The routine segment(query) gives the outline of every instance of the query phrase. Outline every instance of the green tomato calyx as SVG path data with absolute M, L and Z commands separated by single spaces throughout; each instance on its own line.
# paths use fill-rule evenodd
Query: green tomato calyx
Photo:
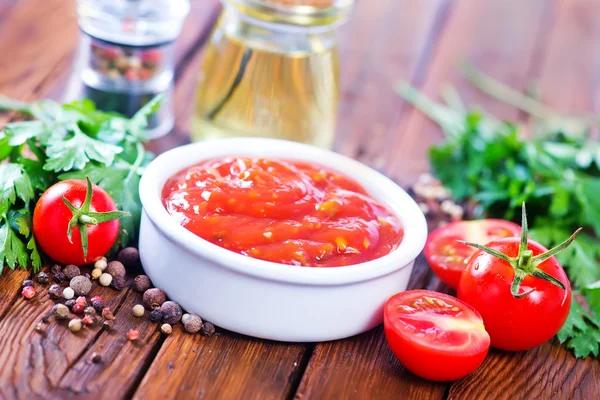
M 513 267 L 515 274 L 511 287 L 511 293 L 516 298 L 522 298 L 528 295 L 536 289 L 532 288 L 520 294 L 520 287 L 525 277 L 529 275 L 545 280 L 565 290 L 566 288 L 564 284 L 553 276 L 538 268 L 539 265 L 568 247 L 573 241 L 582 228 L 577 229 L 568 239 L 551 249 L 534 257 L 532 250 L 528 249 L 528 228 L 525 203 L 522 203 L 522 226 L 519 250 L 517 257 L 510 257 L 500 251 L 471 242 L 458 241 L 478 249 L 484 252 L 507 262 Z

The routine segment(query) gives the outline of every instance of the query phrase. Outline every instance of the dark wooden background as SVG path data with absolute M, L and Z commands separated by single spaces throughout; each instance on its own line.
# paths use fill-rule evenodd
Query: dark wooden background
M 122 398 L 295 399 L 430 399 L 523 398 L 532 399 L 569 398 L 591 399 L 600 397 L 600 363 L 594 359 L 578 360 L 554 341 L 527 352 L 512 353 L 492 350 L 482 367 L 472 375 L 453 383 L 434 383 L 415 377 L 398 363 L 386 345 L 381 328 L 346 340 L 317 344 L 286 344 L 257 340 L 225 332 L 212 338 L 184 334 L 179 327 L 166 339 L 157 331 L 158 327 L 131 317 L 130 308 L 141 299 L 133 292 L 96 289 L 117 312 L 116 332 L 110 333 L 94 328 L 73 336 L 64 326 L 53 325 L 44 336 L 33 330 L 52 303 L 43 292 L 29 302 L 19 297 L 19 285 L 30 273 L 22 270 L 5 272 L 0 281 L 0 399 L 73 398 L 117 399 Z M 440 129 L 396 96 L 391 88 L 398 79 L 406 79 L 434 97 L 446 81 L 455 84 L 469 105 L 481 105 L 501 117 L 525 121 L 526 115 L 493 101 L 467 85 L 456 73 L 456 63 L 466 59 L 514 88 L 524 89 L 535 79 L 544 102 L 562 111 L 599 112 L 600 88 L 600 3 L 596 0 L 359 0 L 351 20 L 340 31 L 343 91 L 336 150 L 385 172 L 406 187 L 427 167 L 426 151 L 429 145 L 442 139 Z M 78 33 L 74 0 L 0 0 L 0 93 L 26 101 L 46 97 L 63 98 L 75 55 Z M 151 145 L 156 152 L 187 142 L 194 90 L 202 51 L 220 8 L 217 0 L 192 0 L 192 10 L 178 42 L 175 99 L 177 125 L 173 134 Z M 411 280 L 410 287 L 446 290 L 420 259 Z M 125 341 L 125 333 L 133 326 L 142 332 L 138 344 Z M 89 363 L 91 353 L 102 354 L 102 364 Z M 0 126 L 15 116 L 2 114 Z

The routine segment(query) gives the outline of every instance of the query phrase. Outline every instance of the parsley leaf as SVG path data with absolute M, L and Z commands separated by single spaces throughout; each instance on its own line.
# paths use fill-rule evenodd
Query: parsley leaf
M 16 265 L 26 266 L 28 263 L 29 257 L 24 243 L 17 235 L 15 231 L 10 227 L 6 220 L 0 226 L 0 273 L 2 272 L 4 265 L 8 265 L 12 269 L 14 269 Z
M 0 216 L 5 215 L 8 210 L 9 206 L 15 204 L 18 198 L 27 203 L 34 197 L 34 192 L 28 175 L 19 164 L 10 163 L 0 165 L 0 177 L 2 178 L 0 181 Z

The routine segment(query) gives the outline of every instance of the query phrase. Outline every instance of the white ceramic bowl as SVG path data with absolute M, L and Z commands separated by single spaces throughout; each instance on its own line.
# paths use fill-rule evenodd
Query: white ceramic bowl
M 159 156 L 147 167 L 140 184 L 140 194 L 143 207 L 139 248 L 144 269 L 156 286 L 161 288 L 184 308 L 219 326 L 235 332 L 262 338 L 293 342 L 309 342 L 339 339 L 366 331 L 381 323 L 384 302 L 393 294 L 405 290 L 416 257 L 423 249 L 427 234 L 425 218 L 419 207 L 406 192 L 386 177 L 358 162 L 333 152 L 293 142 L 259 138 L 236 138 L 196 143 L 173 149 Z M 357 265 L 329 268 L 298 267 L 273 263 L 244 256 L 224 249 L 200 238 L 181 226 L 168 214 L 161 201 L 161 192 L 166 180 L 177 172 L 202 160 L 226 156 L 266 157 L 314 162 L 323 165 L 355 179 L 376 199 L 387 206 L 400 219 L 405 231 L 404 239 L 396 250 L 383 257 Z

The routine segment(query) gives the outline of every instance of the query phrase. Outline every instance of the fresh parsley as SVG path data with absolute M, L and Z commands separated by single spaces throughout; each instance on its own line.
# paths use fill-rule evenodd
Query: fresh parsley
M 87 176 L 110 194 L 119 209 L 130 213 L 131 217 L 122 218 L 120 234 L 115 247 L 120 248 L 136 242 L 141 214 L 138 185 L 145 166 L 153 156 L 144 149 L 144 130 L 147 125 L 147 119 L 160 105 L 163 97 L 159 96 L 149 102 L 130 119 L 117 114 L 98 111 L 92 101 L 86 99 L 62 105 L 50 100 L 43 100 L 33 103 L 25 103 L 0 96 L 0 109 L 17 111 L 30 116 L 32 120 L 8 123 L 0 134 L 0 274 L 6 264 L 11 268 L 32 266 L 36 271 L 42 266 L 42 257 L 37 247 L 31 225 L 33 208 L 40 195 L 49 187 L 60 180 L 71 179 L 83 179 Z
M 534 119 L 527 136 L 523 132 L 523 127 L 517 123 L 501 121 L 482 110 L 467 111 L 455 90 L 447 88 L 444 96 L 446 104 L 433 102 L 407 83 L 400 83 L 396 88 L 400 95 L 441 126 L 446 136 L 444 142 L 431 148 L 429 154 L 432 171 L 459 201 L 475 200 L 474 218 L 497 217 L 511 220 L 518 216 L 521 205 L 525 201 L 529 212 L 532 238 L 550 247 L 559 243 L 581 226 L 584 230 L 567 250 L 557 256 L 560 263 L 564 266 L 575 289 L 575 298 L 582 300 L 581 304 L 574 299 L 568 319 L 557 336 L 577 357 L 598 356 L 600 340 L 600 241 L 600 145 L 590 138 L 590 130 L 597 122 L 592 118 L 584 116 L 563 116 L 548 108 L 532 97 L 523 95 L 468 66 L 464 70 L 467 78 L 483 91 L 532 115 Z

